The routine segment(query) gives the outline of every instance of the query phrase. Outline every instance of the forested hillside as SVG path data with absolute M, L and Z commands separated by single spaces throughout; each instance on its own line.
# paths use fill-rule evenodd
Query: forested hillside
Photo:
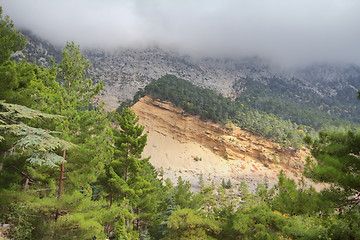
M 139 88 L 143 88 L 153 80 L 157 79 L 167 74 L 171 74 L 191 82 L 195 85 L 211 89 L 233 99 L 238 98 L 244 102 L 246 101 L 260 111 L 277 114 L 281 113 L 283 117 L 289 118 L 299 124 L 310 125 L 302 122 L 308 117 L 297 117 L 302 108 L 311 111 L 317 111 L 317 115 L 339 118 L 343 120 L 348 120 L 359 122 L 360 111 L 357 107 L 356 93 L 360 86 L 360 66 L 353 64 L 314 64 L 307 66 L 290 69 L 278 66 L 259 57 L 237 58 L 196 58 L 178 53 L 169 49 L 155 48 L 147 48 L 143 49 L 117 49 L 109 52 L 103 49 L 82 49 L 86 59 L 92 63 L 87 71 L 96 83 L 102 79 L 105 89 L 100 94 L 100 98 L 106 101 L 107 108 L 113 110 L 123 101 L 131 99 Z M 57 63 L 61 58 L 61 49 L 25 30 L 29 42 L 23 51 L 16 54 L 19 59 L 27 58 L 31 62 L 35 61 L 38 65 L 46 64 L 52 55 Z M 321 124 L 315 118 L 315 124 L 310 126 L 316 128 Z M 274 112 L 274 105 L 278 110 Z M 312 119 L 307 121 L 313 124 Z
M 316 130 L 325 129 L 331 126 L 343 127 L 346 126 L 351 128 L 357 126 L 350 121 L 359 122 L 359 115 L 357 104 L 356 89 L 350 88 L 345 88 L 340 92 L 337 97 L 324 97 L 308 89 L 298 87 L 296 83 L 291 83 L 285 84 L 283 80 L 279 78 L 274 78 L 270 80 L 271 84 L 266 84 L 250 79 L 245 79 L 234 84 L 234 89 L 247 89 L 235 98 L 260 111 L 264 111 L 268 113 L 272 113 L 286 119 L 288 119 L 299 124 L 310 126 Z M 358 80 L 354 82 L 357 84 Z
M 190 184 L 179 177 L 176 187 L 170 181 L 158 179 L 158 174 L 149 162 L 149 156 L 140 156 L 148 139 L 143 127 L 139 125 L 137 116 L 126 107 L 119 113 L 105 113 L 102 104 L 96 104 L 95 99 L 103 88 L 101 80 L 95 84 L 86 74 L 90 64 L 80 52 L 80 47 L 72 42 L 67 43 L 58 63 L 51 62 L 40 67 L 25 58 L 21 61 L 11 60 L 11 56 L 24 48 L 26 41 L 7 16 L 3 16 L 0 9 L 0 224 L 6 224 L 5 237 L 12 239 L 211 239 L 360 239 L 359 190 L 359 157 L 360 135 L 353 133 L 343 133 L 321 134 L 319 140 L 313 142 L 309 137 L 308 142 L 319 165 L 308 160 L 307 175 L 319 181 L 331 183 L 331 188 L 318 193 L 302 181 L 296 183 L 280 173 L 278 185 L 270 189 L 266 183 L 258 185 L 256 192 L 249 193 L 246 184 L 236 186 L 238 194 L 234 194 L 234 185 L 225 184 L 219 188 L 204 186 L 198 194 L 190 192 Z M 232 118 L 242 124 L 243 119 L 252 114 L 260 114 L 256 117 L 245 120 L 257 119 L 259 124 L 273 116 L 259 113 L 205 89 L 196 89 L 191 93 L 189 84 L 185 91 L 168 87 L 167 96 L 174 96 L 189 112 L 198 113 L 203 117 L 226 123 Z M 188 84 L 171 76 L 167 76 L 147 89 L 155 95 L 161 89 L 163 80 L 175 80 L 182 85 Z M 212 103 L 196 102 L 212 99 Z M 273 118 L 274 123 L 284 121 Z M 296 129 L 300 127 L 289 122 Z M 197 94 L 198 100 L 192 100 Z M 278 135 L 284 141 L 283 135 Z
M 175 105 L 180 107 L 190 114 L 199 115 L 201 119 L 208 120 L 230 126 L 234 124 L 255 134 L 266 137 L 287 146 L 289 146 L 299 149 L 302 144 L 302 140 L 306 133 L 315 137 L 315 131 L 338 128 L 347 129 L 357 128 L 358 124 L 345 121 L 333 116 L 309 107 L 305 108 L 301 105 L 295 102 L 287 101 L 283 100 L 279 97 L 272 102 L 274 94 L 267 95 L 268 88 L 253 88 L 254 92 L 250 91 L 240 99 L 234 101 L 219 94 L 212 90 L 196 86 L 190 82 L 172 75 L 167 75 L 157 80 L 153 81 L 142 90 L 135 95 L 134 101 L 145 95 L 149 95 L 157 99 L 170 101 Z

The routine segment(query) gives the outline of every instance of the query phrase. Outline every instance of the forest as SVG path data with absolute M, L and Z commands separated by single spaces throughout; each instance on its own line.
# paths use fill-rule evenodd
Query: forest
M 136 103 L 138 99 L 146 95 L 149 95 L 156 99 L 167 101 L 183 109 L 187 113 L 195 115 L 199 115 L 202 120 L 209 120 L 227 126 L 237 126 L 254 134 L 259 135 L 280 143 L 287 147 L 291 147 L 296 150 L 302 148 L 304 135 L 316 137 L 316 131 L 328 131 L 336 129 L 345 131 L 358 129 L 360 125 L 357 123 L 345 120 L 304 105 L 272 93 L 258 83 L 252 82 L 251 86 L 246 90 L 241 98 L 239 97 L 234 100 L 217 93 L 215 91 L 197 86 L 186 80 L 177 77 L 173 75 L 166 75 L 159 79 L 153 81 L 143 89 L 140 89 L 135 95 L 132 103 Z M 117 111 L 121 111 L 122 107 L 131 105 L 131 101 L 122 104 Z M 356 91 L 353 96 L 356 97 Z
M 172 102 L 192 114 L 198 114 L 201 118 L 226 124 L 233 123 L 259 134 L 263 132 L 268 137 L 294 147 L 301 143 L 306 133 L 305 141 L 315 158 L 309 158 L 304 174 L 316 181 L 328 183 L 329 187 L 320 192 L 301 181 L 297 183 L 280 173 L 277 186 L 270 188 L 266 182 L 258 185 L 255 192 L 250 192 L 245 182 L 236 187 L 228 184 L 222 186 L 204 185 L 198 193 L 191 192 L 189 183 L 179 177 L 176 184 L 158 177 L 158 173 L 149 162 L 150 156 L 143 157 L 142 153 L 147 141 L 147 136 L 136 115 L 126 106 L 117 112 L 105 112 L 102 104 L 96 104 L 95 98 L 103 88 L 101 81 L 96 84 L 87 76 L 86 71 L 90 64 L 80 52 L 80 47 L 72 42 L 66 44 L 59 62 L 50 61 L 48 69 L 26 60 L 18 61 L 11 59 L 12 54 L 25 48 L 26 40 L 7 15 L 3 16 L 0 8 L 0 214 L 0 224 L 8 226 L 1 239 L 360 239 L 359 193 L 360 189 L 360 134 L 356 132 L 320 132 L 317 137 L 311 136 L 311 128 L 258 111 L 242 103 L 230 100 L 209 90 L 196 88 L 185 81 L 169 75 L 155 81 L 137 94 L 136 98 L 146 94 Z
M 351 129 L 358 128 L 359 116 L 356 101 L 356 91 L 347 91 L 343 90 L 337 94 L 337 98 L 322 97 L 307 89 L 302 89 L 293 84 L 285 84 L 282 79 L 274 78 L 268 80 L 272 84 L 265 85 L 251 79 L 242 79 L 241 83 L 235 81 L 234 88 L 236 89 L 243 88 L 247 89 L 235 99 L 239 101 L 246 102 L 247 105 L 255 108 L 260 111 L 271 113 L 296 123 L 309 126 L 317 130 L 328 129 L 332 126 L 340 127 L 344 129 Z

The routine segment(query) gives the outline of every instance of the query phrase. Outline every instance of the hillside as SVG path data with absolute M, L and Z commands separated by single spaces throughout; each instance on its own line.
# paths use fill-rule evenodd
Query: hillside
M 341 119 L 360 122 L 360 110 L 357 106 L 358 102 L 356 97 L 357 91 L 360 87 L 360 67 L 353 64 L 317 64 L 290 69 L 281 67 L 258 57 L 246 57 L 236 59 L 197 57 L 183 55 L 167 49 L 153 48 L 144 49 L 119 49 L 108 51 L 97 49 L 83 49 L 83 53 L 92 64 L 87 74 L 93 77 L 94 82 L 103 81 L 105 90 L 101 94 L 100 99 L 105 101 L 107 109 L 115 110 L 122 101 L 131 99 L 138 89 L 147 86 L 152 80 L 157 79 L 167 74 L 172 74 L 180 78 L 186 79 L 199 86 L 212 89 L 232 99 L 236 98 L 262 111 L 275 114 L 300 124 L 308 125 L 314 121 L 310 119 L 306 121 L 298 118 L 302 116 L 302 108 L 307 112 L 305 118 L 313 118 L 307 113 L 315 110 L 317 116 L 331 118 L 337 117 Z M 27 58 L 40 64 L 46 64 L 52 55 L 57 62 L 61 54 L 61 48 L 57 47 L 46 41 L 26 32 L 29 41 L 23 53 L 16 53 L 17 58 L 22 59 Z M 317 124 L 312 127 L 318 128 L 322 127 Z
M 333 79 L 327 71 L 316 67 L 306 75 L 318 83 L 306 85 L 304 81 L 274 69 L 258 58 L 246 59 L 234 68 L 230 65 L 239 60 L 199 59 L 184 57 L 162 49 L 122 50 L 127 53 L 117 60 L 118 51 L 98 57 L 92 67 L 75 42 L 68 42 L 60 55 L 58 49 L 40 39 L 30 42 L 23 52 L 26 41 L 14 27 L 8 16 L 3 16 L 0 6 L 0 45 L 4 50 L 0 55 L 0 238 L 14 239 L 223 239 L 360 239 L 360 132 L 343 130 L 359 128 L 357 102 L 350 103 L 356 94 L 357 68 L 343 72 L 334 69 Z M 106 100 L 109 110 L 116 105 L 118 113 L 105 111 L 99 100 Z M 332 132 L 317 131 L 325 125 L 337 130 Z M 98 97 L 103 88 L 102 77 L 105 85 L 105 91 Z M 234 81 L 233 74 L 239 74 L 240 78 Z M 105 65 L 109 59 L 117 64 Z M 134 99 L 119 103 L 130 96 Z M 168 75 L 172 68 L 177 70 Z M 309 148 L 303 146 L 304 140 Z
M 288 176 L 299 180 L 306 158 L 310 153 L 304 148 L 298 151 L 286 149 L 279 144 L 269 141 L 264 138 L 258 137 L 238 128 L 231 130 L 222 128 L 220 125 L 200 120 L 199 117 L 192 116 L 185 114 L 183 110 L 175 107 L 171 103 L 158 101 L 146 96 L 137 102 L 131 109 L 140 117 L 140 124 L 144 125 L 148 135 L 148 143 L 142 156 L 151 156 L 150 162 L 155 166 L 158 171 L 164 173 L 164 178 L 169 178 L 175 183 L 178 176 L 191 182 L 194 190 L 199 189 L 199 178 L 202 173 L 205 184 L 210 185 L 212 181 L 220 185 L 222 177 L 226 180 L 231 179 L 233 184 L 237 184 L 241 181 L 245 181 L 249 185 L 250 189 L 254 189 L 258 183 L 263 183 L 268 179 L 270 185 L 276 184 L 277 176 L 281 169 L 285 169 Z

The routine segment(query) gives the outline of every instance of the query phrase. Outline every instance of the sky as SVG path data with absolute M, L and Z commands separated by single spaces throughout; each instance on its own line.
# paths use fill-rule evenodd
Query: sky
M 30 0 L 0 0 L 5 15 L 9 15 L 17 28 L 25 28 L 37 35 L 51 41 L 56 44 L 63 45 L 68 41 L 72 41 L 84 48 L 93 47 L 111 50 L 117 48 L 138 48 L 155 46 L 172 49 L 184 54 L 205 57 L 239 57 L 256 56 L 272 60 L 277 63 L 290 65 L 303 64 L 309 64 L 315 62 L 340 62 L 360 64 L 360 0 Z

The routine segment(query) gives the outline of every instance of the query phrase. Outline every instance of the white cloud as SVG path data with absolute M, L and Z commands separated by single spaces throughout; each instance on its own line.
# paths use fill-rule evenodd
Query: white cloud
M 10 16 L 18 27 L 28 28 L 35 33 L 52 41 L 63 44 L 67 41 L 74 41 L 84 47 L 97 46 L 110 47 L 132 47 L 154 45 L 173 47 L 189 54 L 246 56 L 251 55 L 263 56 L 285 63 L 300 63 L 314 61 L 344 61 L 360 63 L 360 15 L 358 11 L 360 7 L 360 1 L 354 0 L 202 0 L 195 1 L 189 0 L 79 0 L 3 0 L 3 11 Z

